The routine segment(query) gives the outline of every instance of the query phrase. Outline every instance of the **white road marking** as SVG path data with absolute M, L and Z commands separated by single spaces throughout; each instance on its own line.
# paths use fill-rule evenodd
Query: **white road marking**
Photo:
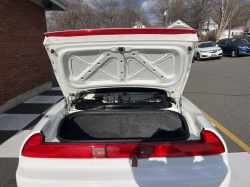
M 63 99 L 63 96 L 43 96 L 40 95 L 36 96 L 25 102 L 23 103 L 54 103 L 58 102 L 62 97 Z
M 39 116 L 41 114 L 0 114 L 0 130 L 20 130 L 27 126 L 27 125 Z
M 31 131 L 32 130 L 22 130 L 24 131 L 20 131 L 11 138 L 9 139 L 0 146 L 0 158 L 18 158 L 19 154 L 19 151 L 22 144 L 24 140 L 28 135 Z

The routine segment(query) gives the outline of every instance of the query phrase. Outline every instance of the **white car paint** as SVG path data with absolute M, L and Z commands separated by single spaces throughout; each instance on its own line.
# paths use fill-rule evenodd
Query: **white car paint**
M 66 99 L 61 101 L 45 114 L 45 115 L 34 128 L 22 144 L 19 155 L 19 163 L 16 175 L 17 183 L 18 187 L 40 187 L 44 186 L 49 187 L 76 187 L 83 186 L 102 187 L 121 186 L 126 187 L 130 186 L 137 187 L 156 187 L 171 186 L 180 187 L 185 186 L 220 187 L 229 187 L 231 178 L 231 172 L 228 160 L 228 151 L 225 142 L 212 124 L 201 112 L 198 108 L 185 98 L 181 96 L 189 74 L 197 38 L 196 34 L 160 35 L 109 35 L 69 37 L 47 37 L 44 42 L 52 63 L 53 68 L 60 86 Z M 127 158 L 112 159 L 108 158 L 98 159 L 69 159 L 31 158 L 22 156 L 22 149 L 28 139 L 33 135 L 42 131 L 44 134 L 47 142 L 55 141 L 54 137 L 57 130 L 58 124 L 65 114 L 72 112 L 68 107 L 72 97 L 76 97 L 77 93 L 86 90 L 96 88 L 104 88 L 107 87 L 146 87 L 162 89 L 169 93 L 171 97 L 180 102 L 175 110 L 180 111 L 187 120 L 190 132 L 190 139 L 199 139 L 200 132 L 203 130 L 209 130 L 218 136 L 225 148 L 225 152 L 221 154 L 202 156 L 167 158 L 163 157 L 157 158 L 148 158 L 138 159 L 138 163 L 139 167 L 131 167 L 131 159 Z M 114 60 L 118 64 L 104 72 L 109 74 L 110 80 L 99 78 L 92 82 L 90 74 L 97 74 L 104 71 L 100 66 L 99 62 L 104 63 L 103 66 L 110 62 L 110 60 Z M 129 75 L 129 62 L 125 67 L 121 60 L 131 60 L 142 68 L 135 72 Z M 77 72 L 79 66 L 72 67 L 72 59 L 80 59 L 80 67 L 82 67 L 81 63 L 85 63 L 87 67 Z M 126 51 L 125 58 L 121 59 L 123 55 L 116 51 L 117 47 L 124 47 Z M 149 72 L 141 79 L 135 79 L 144 71 Z M 167 60 L 164 66 L 158 65 L 165 60 Z M 100 55 L 96 58 L 97 51 Z M 104 56 L 109 60 L 103 60 Z M 115 69 L 117 74 L 111 71 Z M 126 73 L 120 74 L 121 70 Z M 53 48 L 54 53 L 50 53 Z M 157 59 L 153 59 L 156 55 Z
M 45 37 L 44 44 L 51 61 L 56 77 L 64 95 L 66 97 L 71 93 L 75 94 L 84 90 L 97 88 L 114 87 L 148 87 L 162 89 L 170 92 L 174 92 L 179 97 L 182 93 L 189 73 L 195 46 L 197 42 L 197 34 L 167 35 L 160 35 L 146 34 L 144 35 L 105 35 L 91 36 L 65 37 Z M 139 71 L 130 73 L 128 69 L 136 66 L 140 66 Z M 118 47 L 125 47 L 124 55 L 121 55 L 117 50 Z M 116 71 L 111 72 L 102 68 L 108 64 L 110 69 L 116 68 Z M 127 63 L 128 67 L 124 69 L 124 63 Z M 188 47 L 192 47 L 189 52 Z M 51 53 L 52 49 L 56 53 Z M 80 74 L 76 70 L 81 70 Z M 112 64 L 109 62 L 116 61 Z
M 197 129 L 201 124 L 204 129 L 214 132 L 221 140 L 226 149 L 225 153 L 217 155 L 173 158 L 160 158 L 138 159 L 140 167 L 136 168 L 131 168 L 131 159 L 50 159 L 30 158 L 22 156 L 20 149 L 19 158 L 19 164 L 16 176 L 18 187 L 59 187 L 90 186 L 97 187 L 121 186 L 126 187 L 130 186 L 139 187 L 154 187 L 172 186 L 176 187 L 191 186 L 214 187 L 229 187 L 231 179 L 231 170 L 228 161 L 228 151 L 224 140 L 209 120 L 201 113 L 199 109 L 188 100 L 182 96 L 183 110 L 197 122 Z M 34 134 L 38 133 L 43 129 L 45 124 L 51 123 L 59 114 L 65 110 L 65 100 L 62 100 L 49 111 L 34 128 L 26 139 L 21 147 L 23 147 L 25 142 Z
M 202 42 L 200 43 L 196 46 L 194 55 L 196 59 L 200 58 L 201 59 L 216 58 L 219 58 L 223 56 L 223 52 L 221 48 L 217 46 L 212 47 L 200 48 L 199 49 L 199 44 L 205 43 L 207 42 Z

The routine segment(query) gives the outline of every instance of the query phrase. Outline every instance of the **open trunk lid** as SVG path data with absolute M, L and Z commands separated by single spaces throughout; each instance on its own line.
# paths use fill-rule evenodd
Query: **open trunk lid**
M 46 33 L 45 36 L 44 44 L 50 58 L 56 77 L 64 95 L 67 98 L 80 92 L 99 88 L 118 87 L 143 87 L 160 89 L 169 92 L 173 98 L 179 98 L 182 93 L 188 77 L 195 47 L 198 40 L 195 30 L 167 29 L 100 29 L 98 30 L 86 30 Z

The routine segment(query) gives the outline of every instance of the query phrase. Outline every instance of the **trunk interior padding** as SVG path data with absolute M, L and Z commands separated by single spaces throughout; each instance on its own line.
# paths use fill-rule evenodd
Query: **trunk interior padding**
M 136 110 L 132 111 L 122 110 L 117 111 L 113 110 L 106 111 L 84 111 L 70 114 L 63 119 L 59 125 L 57 137 L 60 142 L 92 142 L 127 141 L 148 141 L 183 140 L 189 138 L 189 132 L 186 120 L 182 115 L 178 113 L 173 111 L 163 110 Z

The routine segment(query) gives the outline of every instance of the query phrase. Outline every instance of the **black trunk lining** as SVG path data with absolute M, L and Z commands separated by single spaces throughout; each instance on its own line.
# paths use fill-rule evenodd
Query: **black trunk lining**
M 57 137 L 61 142 L 82 142 L 127 141 L 141 141 L 174 140 L 181 140 L 189 138 L 189 133 L 186 121 L 184 117 L 180 114 L 176 112 L 164 110 L 146 111 L 113 111 L 87 111 L 74 113 L 67 116 L 62 120 L 59 126 Z

